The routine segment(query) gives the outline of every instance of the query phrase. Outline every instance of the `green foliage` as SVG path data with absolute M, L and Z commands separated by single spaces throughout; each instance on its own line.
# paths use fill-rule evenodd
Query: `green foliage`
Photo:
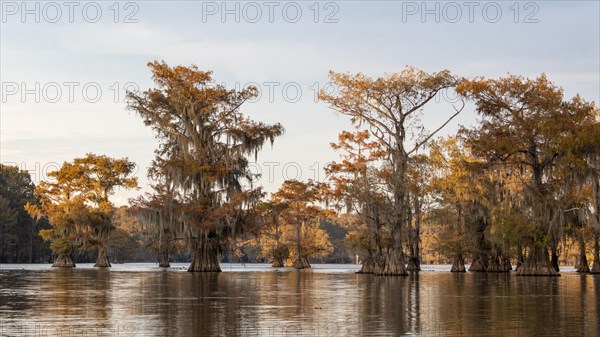
M 38 231 L 48 226 L 45 220 L 36 221 L 36 217 L 30 216 L 26 210 L 28 204 L 37 205 L 38 201 L 34 194 L 35 187 L 28 172 L 19 170 L 18 167 L 0 164 L 0 263 L 31 262 L 41 262 L 48 259 L 50 253 L 47 244 L 37 235 Z

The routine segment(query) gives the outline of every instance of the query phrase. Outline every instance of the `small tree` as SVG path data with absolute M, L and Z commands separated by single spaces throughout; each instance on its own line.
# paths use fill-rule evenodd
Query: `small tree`
M 137 188 L 137 179 L 129 176 L 133 173 L 135 165 L 126 158 L 118 159 L 90 154 L 85 157 L 74 159 L 73 163 L 65 162 L 59 170 L 49 173 L 50 181 L 42 181 L 34 191 L 40 200 L 40 205 L 27 204 L 27 211 L 34 217 L 47 217 L 53 228 L 40 231 L 40 235 L 45 239 L 51 242 L 51 249 L 59 255 L 52 266 L 63 267 L 75 267 L 72 257 L 74 248 L 82 248 L 93 247 L 98 249 L 98 257 L 95 267 L 110 267 L 107 252 L 109 236 L 113 228 L 112 219 L 114 207 L 109 198 L 117 187 L 130 188 Z
M 321 208 L 318 203 L 321 199 L 321 191 L 322 185 L 309 181 L 306 183 L 295 180 L 286 180 L 277 192 L 273 193 L 271 200 L 274 204 L 283 205 L 280 216 L 280 220 L 282 224 L 282 241 L 286 243 L 291 254 L 291 265 L 297 269 L 310 268 L 308 257 L 319 255 L 324 255 L 332 249 L 331 243 L 329 242 L 327 233 L 320 228 L 320 223 L 321 219 L 331 215 L 331 213 Z

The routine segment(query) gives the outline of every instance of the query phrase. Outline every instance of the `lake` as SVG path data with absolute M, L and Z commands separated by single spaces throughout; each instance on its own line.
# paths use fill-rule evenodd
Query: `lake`
M 90 264 L 81 264 L 71 270 L 55 269 L 46 264 L 34 265 L 0 265 L 0 336 L 291 336 L 596 336 L 600 336 L 600 276 L 580 275 L 567 268 L 559 278 L 533 277 L 517 277 L 512 273 L 506 274 L 476 273 L 454 274 L 449 272 L 449 266 L 423 266 L 424 271 L 405 277 L 390 277 L 356 274 L 357 265 L 314 265 L 312 270 L 297 271 L 286 268 L 275 270 L 264 264 L 222 264 L 223 273 L 186 273 L 184 264 L 174 263 L 171 269 L 162 270 L 151 263 L 114 265 L 110 270 L 97 270 Z

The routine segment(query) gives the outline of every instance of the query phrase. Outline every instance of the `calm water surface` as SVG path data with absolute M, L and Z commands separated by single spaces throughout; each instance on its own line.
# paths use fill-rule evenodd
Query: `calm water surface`
M 161 270 L 153 264 L 136 264 L 116 265 L 110 270 L 100 270 L 82 264 L 71 270 L 52 269 L 47 265 L 0 265 L 0 336 L 286 336 L 600 336 L 600 276 L 582 275 L 567 271 L 559 278 L 515 277 L 514 273 L 507 274 L 449 273 L 446 267 L 425 266 L 426 271 L 406 277 L 381 277 L 355 274 L 356 265 L 317 265 L 311 270 L 297 271 L 284 268 L 274 271 L 266 265 L 222 265 L 223 273 L 187 273 L 184 269 L 185 264 L 175 264 L 170 270 Z

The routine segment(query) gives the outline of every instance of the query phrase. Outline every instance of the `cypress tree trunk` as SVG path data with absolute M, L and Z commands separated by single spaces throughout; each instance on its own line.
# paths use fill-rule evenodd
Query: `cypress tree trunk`
M 497 253 L 495 253 L 493 257 L 490 259 L 487 270 L 485 271 L 490 272 L 504 272 L 500 262 L 500 259 Z
M 555 244 L 552 244 L 551 251 L 551 263 L 554 269 L 558 272 L 560 271 L 559 266 L 559 259 L 557 253 L 557 249 Z
M 98 256 L 95 264 L 94 267 L 104 268 L 111 267 L 111 265 L 108 258 L 106 247 L 104 243 L 100 243 L 102 244 L 99 244 L 98 252 Z
M 221 272 L 218 255 L 219 251 L 219 246 L 217 240 L 213 238 L 202 237 L 202 238 L 196 240 L 196 248 L 194 251 L 192 261 L 189 268 L 188 267 L 188 272 Z
M 485 231 L 487 226 L 484 217 L 478 217 L 476 231 L 475 235 L 476 241 L 475 246 L 476 250 L 474 259 L 468 270 L 468 271 L 473 272 L 485 272 L 488 270 L 489 260 L 489 254 L 491 250 L 490 244 L 486 238 Z
M 311 266 L 307 258 L 308 257 L 302 257 L 301 262 L 302 260 L 302 268 L 311 268 Z
M 169 255 L 168 251 L 164 251 L 160 256 L 159 263 L 159 267 L 164 268 L 170 268 Z
M 380 261 L 380 265 L 376 266 L 375 275 L 399 276 L 409 275 L 405 267 L 405 263 L 404 254 L 401 248 L 393 247 L 395 248 L 388 248 L 386 252 L 382 255 Z
M 585 243 L 583 237 L 583 236 L 580 232 L 578 236 L 579 250 L 579 254 L 578 263 L 576 267 L 576 271 L 580 273 L 589 273 L 590 269 L 588 263 L 585 250 Z
M 518 271 L 521 266 L 524 262 L 523 250 L 521 245 L 519 242 L 517 249 L 517 259 L 516 266 L 515 270 Z
M 473 272 L 486 272 L 488 267 L 488 259 L 486 255 L 484 254 L 478 254 L 480 255 L 476 257 L 473 262 L 470 266 L 468 271 Z
M 284 263 L 283 259 L 278 257 L 274 257 L 273 262 L 271 266 L 272 267 L 278 267 L 276 268 L 284 267 Z
M 420 267 L 419 259 L 418 258 L 413 256 L 414 257 L 410 257 L 407 265 L 406 270 L 411 271 L 419 271 L 421 270 Z
M 285 266 L 285 262 L 284 262 L 289 256 L 289 250 L 287 246 L 280 244 L 278 244 L 276 248 L 273 249 L 270 255 L 271 255 L 272 263 L 272 267 L 280 268 Z
M 356 273 L 373 274 L 375 271 L 375 264 L 372 252 L 368 252 L 367 256 L 362 266 L 360 271 Z
M 64 255 L 59 255 L 54 261 L 51 267 L 69 268 L 75 267 L 75 264 L 70 254 L 66 254 Z
M 380 264 L 376 266 L 375 275 L 402 276 L 407 276 L 408 273 L 406 269 L 404 253 L 402 247 L 403 238 L 402 231 L 406 228 L 409 217 L 409 201 L 407 198 L 405 186 L 406 173 L 408 165 L 408 159 L 403 147 L 404 134 L 403 130 L 397 136 L 398 143 L 396 144 L 399 148 L 392 151 L 392 160 L 394 168 L 393 178 L 394 184 L 394 190 L 393 194 L 394 202 L 394 215 L 396 218 L 393 223 L 394 247 L 386 249 L 381 255 Z
M 418 246 L 417 248 L 418 243 L 414 242 L 411 246 L 411 255 L 408 260 L 408 264 L 407 265 L 406 270 L 411 271 L 420 271 L 420 261 L 418 253 Z M 418 239 L 415 240 L 418 241 Z
M 304 264 L 302 260 L 302 247 L 301 242 L 302 234 L 302 228 L 304 225 L 304 223 L 301 223 L 301 225 L 297 225 L 296 242 L 296 255 L 295 259 L 293 263 L 293 267 L 296 269 L 302 269 L 304 268 Z
M 451 272 L 456 272 L 465 273 L 466 271 L 464 263 L 464 258 L 462 254 L 458 254 L 455 258 L 451 269 Z
M 590 273 L 595 274 L 600 274 L 600 249 L 599 236 L 600 236 L 598 232 L 596 232 L 594 238 L 594 259 L 592 267 L 590 271 Z
M 420 226 L 420 216 L 421 218 L 420 209 L 420 204 L 419 199 L 415 197 L 414 207 L 415 209 L 415 227 L 411 229 L 410 255 L 406 269 L 409 271 L 420 271 L 420 255 L 419 248 Z
M 506 254 L 502 256 L 501 261 L 501 267 L 503 271 L 508 272 L 512 270 L 512 266 L 509 255 L 507 254 Z
M 520 266 L 517 272 L 517 275 L 522 276 L 560 276 L 560 275 L 553 266 L 549 258 L 548 253 L 546 248 L 541 246 L 536 245 L 531 248 L 524 263 Z
M 293 263 L 292 267 L 296 269 L 304 269 L 303 264 L 301 259 L 296 258 Z

